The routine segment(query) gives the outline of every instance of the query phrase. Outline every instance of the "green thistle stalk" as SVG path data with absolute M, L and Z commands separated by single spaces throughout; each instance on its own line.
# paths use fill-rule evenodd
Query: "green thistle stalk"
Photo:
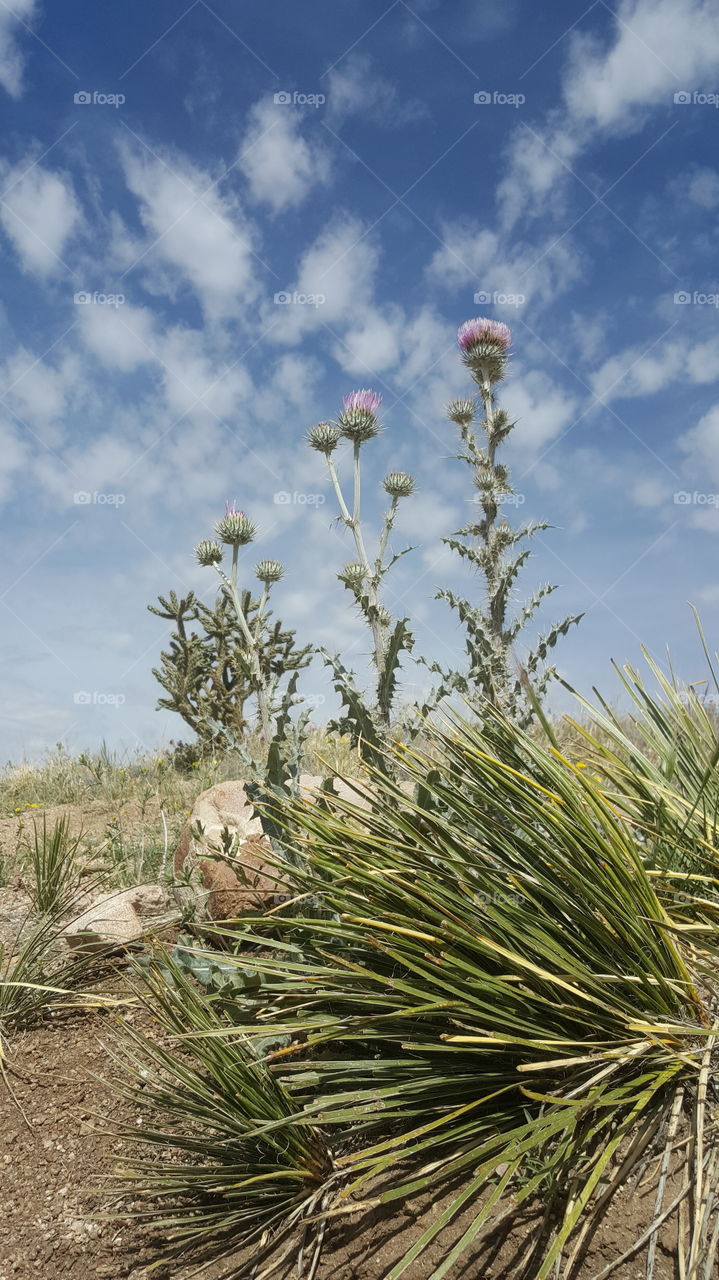
M 505 410 L 496 407 L 495 386 L 505 376 L 511 336 L 506 324 L 480 318 L 462 324 L 457 337 L 463 359 L 479 391 L 484 414 L 481 424 L 486 443 L 482 448 L 472 430 L 476 410 L 474 400 L 457 400 L 448 405 L 447 416 L 459 426 L 463 450 L 457 457 L 472 467 L 474 485 L 483 516 L 443 541 L 481 574 L 485 583 L 484 608 L 478 608 L 448 590 L 437 592 L 456 612 L 466 628 L 469 665 L 466 675 L 442 673 L 454 688 L 466 693 L 477 692 L 521 725 L 527 725 L 533 716 L 533 704 L 541 697 L 556 671 L 545 663 L 549 651 L 582 615 L 569 617 L 542 636 L 520 670 L 514 655 L 514 645 L 543 600 L 557 588 L 547 584 L 538 589 L 515 619 L 509 616 L 510 596 L 518 575 L 531 553 L 527 546 L 512 552 L 533 535 L 550 527 L 547 523 L 528 524 L 514 530 L 505 517 L 499 517 L 499 505 L 513 494 L 507 466 L 497 460 L 497 450 L 514 427 Z
M 397 557 L 387 557 L 389 537 L 394 524 L 399 501 L 414 491 L 413 477 L 401 472 L 392 472 L 385 478 L 384 489 L 391 500 L 380 531 L 375 559 L 369 556 L 362 524 L 361 446 L 378 435 L 380 428 L 377 416 L 382 397 L 370 390 L 359 390 L 346 396 L 337 423 L 320 423 L 309 432 L 308 444 L 324 456 L 339 510 L 339 518 L 352 534 L 357 559 L 345 567 L 338 576 L 351 592 L 372 634 L 372 659 L 377 685 L 375 706 L 368 708 L 338 658 L 324 657 L 335 671 L 335 685 L 349 709 L 345 722 L 359 743 L 376 745 L 385 738 L 390 726 L 397 673 L 403 651 L 411 649 L 413 640 L 405 619 L 395 620 L 381 604 L 380 590 L 383 579 Z M 352 506 L 345 497 L 333 455 L 342 438 L 352 443 Z

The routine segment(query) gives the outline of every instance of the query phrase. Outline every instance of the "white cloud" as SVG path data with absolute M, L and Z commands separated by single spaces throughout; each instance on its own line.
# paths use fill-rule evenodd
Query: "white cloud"
M 671 107 L 675 91 L 701 89 L 705 77 L 719 67 L 719 46 L 716 39 L 717 12 L 714 0 L 623 0 L 618 9 L 618 19 L 609 44 L 580 32 L 574 32 L 564 90 L 566 103 L 572 118 L 592 130 L 632 132 L 643 125 L 646 109 L 657 106 Z
M 343 335 L 343 341 L 335 346 L 335 357 L 342 368 L 348 372 L 370 377 L 374 372 L 379 374 L 394 366 L 398 360 L 400 349 L 400 331 L 404 323 L 404 315 L 399 307 L 387 307 L 384 312 L 372 307 L 362 311 L 356 322 Z
M 372 302 L 378 259 L 377 249 L 364 234 L 364 227 L 355 219 L 341 214 L 327 226 L 305 252 L 299 262 L 296 281 L 292 291 L 301 296 L 320 296 L 325 300 L 316 306 L 301 302 L 278 306 L 273 318 L 276 322 L 272 330 L 273 340 L 290 343 L 297 342 L 307 333 L 324 325 L 341 328 L 365 310 Z
M 604 403 L 620 398 L 633 398 L 653 395 L 674 383 L 684 381 L 700 385 L 719 380 L 719 338 L 712 338 L 699 343 L 669 338 L 643 354 L 640 348 L 627 348 L 609 357 L 591 377 L 590 382 L 595 395 Z
M 662 389 L 675 380 L 686 364 L 684 344 L 677 341 L 666 341 L 644 355 L 640 348 L 628 348 L 608 358 L 590 379 L 593 393 L 606 404 L 613 399 L 651 395 Z
M 570 176 L 581 154 L 599 138 L 608 134 L 628 135 L 642 129 L 651 110 L 658 108 L 687 110 L 673 103 L 674 92 L 699 89 L 719 71 L 719 45 L 716 39 L 716 0 L 621 0 L 607 40 L 578 28 L 570 35 L 569 54 L 563 80 L 563 108 L 550 111 L 543 126 L 528 128 L 520 122 L 509 140 L 506 176 L 498 188 L 498 200 L 504 224 L 511 228 L 521 214 L 537 215 L 562 209 L 568 181 L 578 182 Z
M 0 84 L 12 98 L 20 98 L 23 86 L 24 58 L 18 47 L 18 41 L 25 33 L 21 23 L 29 23 L 37 12 L 37 0 L 13 0 L 12 9 L 3 6 L 0 10 Z
M 306 355 L 288 353 L 281 356 L 276 363 L 271 378 L 262 382 L 256 389 L 253 399 L 253 409 L 256 416 L 262 423 L 273 423 L 273 429 L 277 432 L 277 425 L 291 417 L 296 420 L 299 415 L 302 422 L 311 423 L 319 410 L 317 404 L 317 388 L 323 373 L 323 368 L 317 360 Z
M 716 404 L 705 413 L 696 425 L 679 438 L 680 448 L 687 454 L 689 463 L 693 470 L 711 483 L 719 483 L 719 404 Z
M 691 381 L 700 384 L 713 382 L 719 379 L 719 338 L 712 338 L 700 343 L 691 344 L 688 350 L 686 365 L 688 375 Z
M 241 363 L 223 365 L 208 351 L 204 335 L 195 330 L 176 327 L 169 331 L 158 345 L 158 355 L 161 359 L 166 402 L 171 414 L 178 417 L 187 413 L 224 419 L 231 418 L 251 399 L 252 382 Z
M 517 372 L 502 391 L 502 404 L 517 425 L 510 438 L 513 451 L 519 450 L 522 456 L 529 452 L 537 451 L 569 426 L 577 410 L 577 400 L 568 395 L 540 370 L 533 370 L 523 374 Z
M 160 263 L 171 269 L 171 277 L 188 283 L 195 292 L 206 313 L 214 318 L 236 315 L 257 296 L 253 250 L 255 234 L 234 197 L 220 194 L 211 177 L 181 156 L 156 157 L 125 150 L 123 160 L 127 184 L 140 203 L 140 215 L 147 234 L 146 253 L 141 265 Z
M 704 209 L 712 209 L 719 205 L 719 172 L 708 168 L 700 168 L 690 175 L 681 185 L 682 192 L 690 202 Z
M 274 212 L 298 205 L 319 186 L 327 186 L 331 177 L 329 154 L 320 144 L 307 141 L 302 135 L 300 125 L 308 120 L 307 111 L 289 104 L 277 104 L 271 99 L 264 99 L 256 104 L 250 113 L 249 124 L 241 145 L 241 158 L 238 166 L 247 177 L 253 199 L 258 202 L 269 204 Z
M 352 52 L 336 67 L 332 69 L 327 78 L 328 90 L 327 116 L 333 125 L 339 125 L 348 117 L 361 116 L 363 122 L 372 121 L 386 128 L 397 128 L 424 118 L 429 114 L 426 105 L 415 98 L 402 100 L 394 84 L 374 71 L 371 59 L 366 55 Z
M 665 482 L 655 477 L 645 477 L 635 481 L 630 489 L 630 495 L 633 502 L 644 508 L 655 508 L 667 501 L 669 497 L 669 488 Z
M 155 320 L 151 310 L 126 303 L 119 307 L 92 304 L 78 305 L 77 310 L 82 338 L 87 347 L 108 367 L 127 372 L 153 361 L 159 339 L 155 329 Z
M 551 114 L 543 131 L 538 132 L 518 125 L 509 142 L 506 177 L 497 186 L 497 198 L 503 225 L 510 229 L 523 211 L 550 213 L 560 210 L 564 200 L 564 187 L 580 148 L 576 139 L 566 125 L 564 112 Z
M 78 385 L 82 377 L 80 363 L 76 354 L 67 355 L 56 368 L 24 349 L 19 349 L 6 363 L 2 371 L 2 396 L 14 407 L 20 418 L 33 425 L 46 423 L 60 418 L 65 411 L 71 391 Z
M 80 220 L 80 211 L 71 180 L 36 164 L 29 157 L 13 169 L 5 169 L 0 175 L 6 194 L 0 207 L 0 222 L 17 253 L 23 268 L 43 278 L 68 266 L 62 259 L 65 248 Z
M 17 428 L 8 422 L 0 420 L 0 500 L 13 495 L 16 490 L 16 473 L 25 467 L 28 454 L 27 446 L 21 439 Z
M 507 244 L 495 231 L 464 221 L 442 227 L 442 245 L 435 253 L 428 266 L 428 277 L 445 288 L 466 288 L 468 307 L 494 304 L 473 304 L 474 292 L 523 297 L 526 302 L 551 302 L 577 280 L 582 270 L 579 258 L 568 238 L 558 242 L 555 236 L 534 245 L 514 240 Z M 509 319 L 514 312 L 514 303 L 504 303 Z

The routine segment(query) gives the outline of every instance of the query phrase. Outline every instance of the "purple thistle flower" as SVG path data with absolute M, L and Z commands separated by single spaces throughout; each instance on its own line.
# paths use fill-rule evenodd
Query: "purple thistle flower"
M 374 415 L 378 412 L 382 402 L 382 396 L 378 393 L 369 389 L 362 389 L 351 393 L 343 398 L 343 409 L 347 412 L 358 410 Z
M 459 348 L 465 353 L 469 353 L 472 349 L 480 344 L 493 345 L 500 349 L 503 354 L 508 351 L 511 341 L 511 332 L 508 326 L 504 323 L 485 318 L 476 318 L 467 321 L 460 326 L 457 337 Z
M 381 394 L 369 389 L 362 389 L 352 392 L 343 398 L 343 408 L 338 420 L 338 426 L 343 436 L 358 446 L 377 435 L 380 429 L 376 416 L 382 402 Z

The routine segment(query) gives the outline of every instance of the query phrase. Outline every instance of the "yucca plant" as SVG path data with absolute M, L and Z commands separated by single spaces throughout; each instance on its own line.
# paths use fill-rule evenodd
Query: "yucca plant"
M 30 893 L 34 910 L 40 914 L 62 914 L 69 907 L 77 893 L 79 870 L 76 859 L 82 836 L 71 836 L 68 815 L 63 815 L 49 827 L 44 813 L 41 824 L 33 822 L 33 833 L 29 845 L 27 863 L 30 873 Z
M 587 714 L 584 722 L 569 721 L 582 742 L 587 766 L 598 769 L 606 780 L 613 802 L 620 807 L 640 839 L 645 861 L 657 878 L 662 891 L 691 911 L 702 905 L 719 922 L 719 723 L 710 688 L 719 689 L 716 671 L 697 617 L 709 671 L 708 678 L 687 686 L 671 670 L 668 674 L 643 650 L 651 683 L 629 665 L 617 671 L 623 691 L 630 701 L 631 712 L 620 714 L 599 697 L 597 706 L 575 694 Z
M 259 1133 L 282 1131 L 285 1151 L 291 1134 L 320 1131 L 328 1149 L 324 1214 L 340 1211 L 361 1194 L 389 1204 L 428 1189 L 452 1197 L 386 1279 L 398 1280 L 462 1210 L 475 1203 L 476 1215 L 431 1275 L 437 1280 L 504 1215 L 540 1202 L 544 1227 L 532 1236 L 517 1274 L 537 1280 L 574 1275 L 593 1227 L 619 1187 L 651 1158 L 658 1159 L 656 1216 L 644 1235 L 653 1249 L 661 1223 L 679 1204 L 664 1205 L 667 1171 L 676 1144 L 683 1142 L 685 1176 L 680 1200 L 692 1208 L 679 1242 L 687 1280 L 711 1280 L 719 1237 L 714 1221 L 719 1185 L 716 1075 L 718 1022 L 715 938 L 687 936 L 657 896 L 634 831 L 591 775 L 530 738 L 500 712 L 488 708 L 481 725 L 458 719 L 441 729 L 428 727 L 429 754 L 401 751 L 402 767 L 418 785 L 414 801 L 381 770 L 375 776 L 376 803 L 371 812 L 338 800 L 329 812 L 316 805 L 292 804 L 284 820 L 302 843 L 293 873 L 298 895 L 292 902 L 244 924 L 238 970 L 251 963 L 262 982 L 262 1000 L 238 993 L 235 1026 L 208 1026 L 203 1003 L 178 1002 L 171 1029 L 199 1061 L 198 1043 L 224 1046 L 227 1073 L 260 1063 L 282 1091 L 282 1115 L 269 1116 L 248 1096 L 243 1102 Z M 215 1142 L 216 1103 L 210 1133 L 194 1103 L 168 1103 L 185 1069 L 181 1051 L 170 1045 L 165 1051 L 166 1095 L 155 1100 L 193 1138 L 196 1160 L 213 1180 L 225 1158 Z M 195 1221 L 201 1173 L 175 1174 L 171 1156 L 155 1170 L 142 1170 L 149 1192 L 166 1175 L 180 1201 L 173 1220 Z M 231 1231 L 242 1224 L 228 1212 L 213 1224 Z M 267 1037 L 287 1037 L 283 1048 L 266 1051 Z M 136 1068 L 153 1052 L 138 1041 Z M 233 1151 L 222 1177 L 238 1171 Z M 314 1207 L 322 1204 L 319 1184 L 313 1185 Z
M 213 1001 L 205 998 L 187 972 L 163 954 L 147 968 L 137 967 L 152 1016 L 169 1038 L 163 1041 L 124 1027 L 118 1063 L 124 1070 L 124 1084 L 117 1087 L 141 1112 L 140 1127 L 124 1131 L 124 1136 L 146 1148 L 147 1157 L 128 1156 L 124 1163 L 129 1185 L 141 1184 L 151 1203 L 136 1216 L 159 1220 L 175 1254 L 191 1247 L 204 1254 L 236 1246 L 237 1239 L 254 1246 L 252 1264 L 256 1264 L 273 1230 L 275 1240 L 290 1232 L 322 1204 L 333 1170 L 327 1144 L 316 1126 L 298 1120 L 292 1096 Z

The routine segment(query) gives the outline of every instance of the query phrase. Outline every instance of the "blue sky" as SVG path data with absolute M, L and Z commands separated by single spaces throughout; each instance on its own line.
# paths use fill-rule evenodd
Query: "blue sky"
M 151 673 L 167 634 L 145 606 L 172 588 L 212 596 L 214 580 L 191 556 L 231 498 L 260 524 L 258 553 L 283 559 L 288 574 L 276 593 L 276 611 L 308 641 L 340 649 L 360 672 L 368 646 L 334 573 L 353 556 L 337 526 L 321 459 L 302 443 L 312 423 L 335 416 L 342 393 L 368 385 L 383 393 L 385 432 L 367 451 L 367 515 L 377 518 L 379 481 L 389 468 L 413 471 L 419 493 L 402 506 L 394 544 L 417 547 L 399 566 L 386 603 L 413 620 L 419 651 L 449 664 L 461 653 L 461 636 L 434 592 L 441 584 L 476 592 L 440 542 L 465 519 L 470 492 L 443 409 L 447 398 L 470 390 L 454 344 L 457 324 L 479 313 L 510 323 L 515 355 L 501 400 L 518 420 L 509 451 L 521 518 L 552 520 L 520 584 L 526 593 L 546 577 L 561 584 L 542 621 L 585 610 L 588 616 L 558 653 L 561 672 L 578 688 L 615 692 L 610 660 L 639 662 L 642 642 L 691 680 L 704 674 L 687 601 L 699 606 L 711 645 L 719 622 L 719 330 L 717 253 L 719 48 L 712 0 L 620 0 L 539 5 L 530 0 L 397 0 L 213 3 L 0 0 L 0 447 L 3 757 L 33 756 L 61 739 L 74 751 L 101 741 L 144 749 L 184 734 L 179 719 L 153 710 L 158 691 Z M 319 662 L 305 677 L 305 692 L 317 699 L 328 691 Z

